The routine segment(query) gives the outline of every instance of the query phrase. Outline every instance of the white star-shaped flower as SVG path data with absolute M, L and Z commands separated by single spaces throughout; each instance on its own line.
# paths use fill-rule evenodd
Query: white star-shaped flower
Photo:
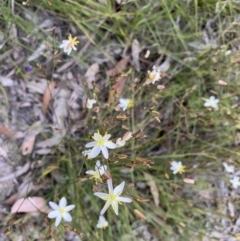
M 173 172 L 173 174 L 177 174 L 179 172 L 181 175 L 184 171 L 185 173 L 185 166 L 182 165 L 182 162 L 178 162 L 174 161 L 171 163 L 171 168 L 170 168 Z
M 63 48 L 63 51 L 69 55 L 70 54 L 72 50 L 76 50 L 75 51 L 78 49 L 74 46 L 76 45 L 80 42 L 78 40 L 77 42 L 77 37 L 73 38 L 72 39 L 71 33 L 68 37 L 68 40 L 63 40 L 61 46 L 60 44 L 59 48 Z
M 102 228 L 100 229 L 104 228 L 103 229 L 107 227 L 108 225 L 108 223 L 104 217 L 105 216 L 100 216 L 97 224 L 97 228 Z
M 86 171 L 86 172 L 87 175 L 91 175 L 90 179 L 94 178 L 96 182 L 99 180 L 102 182 L 101 176 L 104 174 L 107 169 L 107 165 L 105 165 L 101 166 L 101 164 L 99 160 L 96 163 L 95 167 L 95 171 L 91 170 Z
M 161 78 L 161 71 L 159 71 L 157 67 L 154 65 L 151 71 L 148 71 L 148 78 L 146 82 L 146 84 L 151 84 L 149 83 L 155 84 L 155 82 L 160 80 Z
M 96 141 L 91 142 L 86 144 L 85 147 L 89 148 L 92 147 L 90 155 L 91 155 L 91 158 L 95 158 L 101 151 L 103 155 L 107 160 L 109 156 L 108 150 L 107 148 L 111 149 L 115 149 L 117 147 L 116 144 L 111 141 L 107 140 L 111 137 L 111 135 L 106 133 L 103 137 L 98 131 L 98 133 L 94 133 L 93 139 Z
M 234 173 L 234 166 L 232 165 L 228 165 L 227 163 L 223 162 L 223 165 L 225 169 L 228 173 Z
M 235 189 L 239 187 L 240 185 L 239 177 L 235 176 L 234 178 L 230 180 L 230 181 Z
M 118 215 L 118 204 L 123 204 L 120 202 L 124 202 L 128 203 L 132 202 L 132 199 L 126 197 L 122 197 L 120 196 L 124 188 L 125 182 L 123 182 L 119 185 L 117 186 L 113 189 L 112 183 L 112 179 L 108 179 L 107 182 L 108 186 L 109 194 L 99 192 L 95 192 L 94 195 L 106 201 L 106 203 L 100 213 L 102 215 L 106 212 L 107 208 L 111 205 L 116 215 Z
M 72 217 L 71 216 L 68 212 L 75 208 L 75 205 L 72 205 L 66 206 L 67 204 L 66 198 L 64 197 L 62 197 L 58 205 L 55 203 L 50 201 L 49 203 L 50 207 L 54 210 L 48 214 L 48 218 L 53 219 L 51 218 L 56 218 L 55 223 L 55 227 L 57 227 L 60 223 L 62 219 L 62 217 L 65 221 L 70 222 L 72 221 Z
M 210 98 L 205 101 L 204 106 L 207 107 L 214 108 L 212 109 L 217 109 L 218 107 L 218 102 L 220 101 L 213 96 L 210 97 Z
M 129 108 L 133 107 L 133 101 L 130 99 L 126 99 L 120 98 L 119 101 L 119 105 L 123 110 L 124 111 Z
M 86 106 L 88 109 L 92 109 L 93 105 L 94 103 L 95 105 L 96 101 L 95 99 L 88 99 L 86 105 Z

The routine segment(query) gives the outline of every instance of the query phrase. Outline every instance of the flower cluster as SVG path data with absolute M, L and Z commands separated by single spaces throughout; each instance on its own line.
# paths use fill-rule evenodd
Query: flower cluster
M 132 132 L 127 132 L 121 137 L 117 138 L 114 142 L 110 139 L 111 135 L 107 133 L 103 134 L 98 131 L 92 135 L 93 140 L 85 145 L 86 149 L 81 153 L 90 161 L 102 154 L 103 158 L 102 160 L 96 160 L 95 167 L 93 170 L 86 170 L 85 174 L 89 176 L 89 179 L 93 179 L 98 187 L 98 182 L 104 183 L 106 182 L 108 189 L 108 193 L 98 192 L 100 191 L 94 192 L 94 196 L 98 197 L 106 202 L 100 213 L 99 219 L 96 227 L 103 229 L 107 227 L 108 223 L 104 216 L 103 216 L 110 205 L 117 216 L 119 212 L 119 204 L 126 203 L 132 203 L 132 198 L 121 196 L 124 189 L 125 183 L 124 181 L 113 188 L 113 181 L 108 171 L 108 166 L 112 161 L 114 154 L 109 155 L 109 149 L 112 150 L 117 148 L 117 150 L 126 145 L 127 141 L 137 134 L 132 135 Z M 48 203 L 53 210 L 48 215 L 49 218 L 56 218 L 55 223 L 56 228 L 60 223 L 62 219 L 69 222 L 73 219 L 69 213 L 76 205 L 71 205 L 67 206 L 67 202 L 65 197 L 62 197 L 58 204 L 51 202 Z M 148 70 L 146 80 L 143 85 L 155 84 L 156 82 L 161 80 L 164 75 L 160 70 L 160 68 L 154 65 L 151 70 Z M 76 46 L 79 42 L 75 36 L 74 39 L 70 33 L 67 40 L 63 40 L 59 48 L 62 48 L 65 53 L 69 55 L 73 49 L 75 51 L 77 50 Z M 126 111 L 134 106 L 134 100 L 129 98 L 119 98 L 119 103 L 115 109 L 118 110 Z M 183 174 L 186 168 L 181 161 L 171 161 L 171 169 L 174 174 Z M 205 107 L 217 109 L 219 100 L 212 96 L 204 103 Z M 95 98 L 95 91 L 93 97 L 87 99 L 85 106 L 88 109 L 92 109 L 97 102 Z M 234 187 L 240 186 L 240 182 L 238 177 L 235 177 L 230 181 Z M 235 171 L 231 167 L 226 164 L 225 167 L 228 173 Z M 98 107 L 94 108 L 95 113 L 97 108 L 100 112 L 101 107 L 101 103 L 98 103 Z M 159 85 L 155 88 L 162 89 L 166 87 L 163 85 Z M 109 164 L 107 166 L 100 163 L 107 163 Z M 120 114 L 125 116 L 128 114 L 122 113 Z M 143 158 L 141 161 L 145 161 Z
M 110 193 L 95 192 L 94 195 L 106 201 L 106 203 L 100 213 L 99 222 L 98 220 L 97 228 L 104 228 L 108 226 L 108 223 L 102 215 L 105 213 L 109 206 L 113 206 L 112 207 L 116 215 L 118 215 L 118 204 L 121 204 L 123 202 L 129 203 L 132 202 L 132 199 L 125 197 L 120 196 L 124 188 L 125 182 L 123 182 L 119 185 L 114 188 L 113 189 L 112 180 L 111 178 L 107 179 L 108 191 Z M 95 140 L 85 145 L 87 148 L 92 147 L 91 151 L 87 150 L 82 153 L 88 156 L 88 159 L 96 157 L 101 151 L 103 155 L 107 160 L 109 157 L 108 149 L 114 149 L 118 147 L 124 146 L 126 142 L 132 137 L 132 133 L 128 132 L 124 134 L 123 138 L 118 138 L 116 144 L 108 139 L 112 136 L 106 133 L 103 137 L 99 132 L 94 134 L 93 139 Z M 95 170 L 90 170 L 86 171 L 86 175 L 91 175 L 90 179 L 94 178 L 96 182 L 100 181 L 102 182 L 101 176 L 105 173 L 107 169 L 106 165 L 101 166 L 99 159 L 95 166 Z

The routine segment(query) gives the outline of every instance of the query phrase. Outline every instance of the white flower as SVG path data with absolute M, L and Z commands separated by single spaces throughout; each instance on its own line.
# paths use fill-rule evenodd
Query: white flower
M 67 204 L 66 198 L 64 197 L 62 197 L 59 203 L 59 205 L 53 202 L 49 202 L 49 204 L 53 210 L 48 214 L 48 218 L 53 219 L 51 218 L 56 218 L 55 223 L 55 227 L 56 227 L 60 224 L 62 217 L 65 221 L 69 222 L 73 221 L 71 216 L 68 212 L 75 208 L 75 205 L 72 205 L 66 206 Z
M 100 216 L 97 224 L 97 228 L 103 228 L 103 229 L 107 227 L 108 226 L 108 222 L 106 220 L 103 216 Z
M 94 103 L 95 105 L 96 101 L 95 99 L 88 99 L 86 105 L 86 106 L 88 109 L 92 109 L 93 105 Z
M 99 180 L 102 182 L 101 176 L 104 174 L 107 169 L 107 165 L 105 165 L 101 166 L 101 164 L 99 160 L 96 163 L 95 167 L 95 171 L 91 170 L 86 171 L 87 176 L 88 175 L 89 175 L 93 176 L 89 178 L 91 179 L 94 178 L 96 182 Z
M 240 185 L 239 177 L 235 176 L 234 178 L 230 180 L 230 181 L 235 189 L 239 187 Z
M 117 147 L 121 147 L 125 145 L 126 143 L 123 139 L 119 138 L 116 140 L 116 143 Z
M 120 104 L 119 105 L 123 110 L 124 111 L 128 108 L 134 107 L 133 106 L 133 101 L 130 99 L 126 99 L 120 98 L 119 100 Z
M 129 203 L 132 202 L 132 199 L 126 197 L 122 197 L 120 196 L 124 188 L 125 182 L 123 182 L 119 185 L 117 186 L 113 189 L 112 183 L 112 179 L 108 179 L 107 182 L 108 186 L 109 194 L 99 192 L 95 192 L 94 195 L 106 201 L 106 203 L 100 213 L 102 216 L 110 205 L 111 205 L 116 215 L 118 215 L 118 204 L 123 204 L 120 202 L 125 202 Z
M 93 139 L 96 141 L 91 142 L 86 144 L 85 147 L 89 148 L 92 147 L 90 155 L 91 155 L 91 158 L 95 158 L 102 150 L 103 155 L 107 160 L 109 156 L 108 150 L 107 148 L 111 149 L 115 149 L 117 147 L 116 144 L 111 141 L 107 140 L 111 137 L 111 135 L 106 133 L 103 137 L 98 131 L 98 133 L 94 133 Z
M 86 157 L 88 158 L 86 159 L 92 159 L 91 154 L 91 150 L 85 150 L 81 152 L 83 153 L 82 154 Z
M 228 173 L 234 173 L 234 166 L 232 165 L 228 165 L 227 163 L 223 162 L 223 165 L 225 169 Z
M 155 82 L 161 79 L 161 72 L 157 69 L 158 68 L 154 65 L 151 71 L 148 71 L 148 78 L 146 84 L 153 83 L 151 84 L 155 84 Z
M 206 107 L 210 107 L 216 109 L 218 108 L 218 102 L 220 101 L 213 96 L 210 97 L 210 98 L 205 101 L 204 106 Z
M 173 174 L 177 174 L 179 172 L 181 175 L 184 171 L 185 173 L 185 166 L 182 165 L 182 162 L 178 162 L 174 161 L 171 163 L 171 168 L 170 168 L 173 172 Z
M 71 33 L 68 37 L 68 40 L 63 40 L 62 43 L 59 47 L 59 48 L 63 48 L 64 52 L 68 54 L 69 55 L 71 53 L 72 49 L 76 51 L 78 49 L 74 46 L 76 45 L 80 42 L 76 40 L 78 39 L 75 37 L 76 38 L 72 38 Z

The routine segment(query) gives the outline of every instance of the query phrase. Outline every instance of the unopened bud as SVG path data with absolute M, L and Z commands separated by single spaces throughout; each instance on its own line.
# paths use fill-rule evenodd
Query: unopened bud
M 221 80 L 219 80 L 218 83 L 220 85 L 226 86 L 227 84 L 225 81 Z
M 195 180 L 194 179 L 190 179 L 186 178 L 182 180 L 185 181 L 183 182 L 190 184 L 194 184 L 195 182 Z
M 123 139 L 124 141 L 128 141 L 129 139 L 133 137 L 132 132 L 128 132 L 124 134 Z
M 134 212 L 137 217 L 141 219 L 146 220 L 146 216 L 141 212 L 139 210 L 135 209 Z
M 119 157 L 117 158 L 122 159 L 127 159 L 129 157 L 127 155 L 121 154 L 117 156 Z

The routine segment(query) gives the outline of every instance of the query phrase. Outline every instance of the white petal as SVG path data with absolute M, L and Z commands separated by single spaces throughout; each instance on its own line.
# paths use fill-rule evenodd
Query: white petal
M 72 48 L 75 52 L 77 49 L 73 44 Z
M 62 197 L 59 203 L 59 207 L 61 207 L 65 208 L 67 203 L 67 201 L 65 197 Z
M 174 161 L 170 164 L 173 166 L 177 166 L 179 164 L 175 161 Z
M 118 215 L 118 202 L 116 201 L 112 202 L 111 201 L 111 205 L 116 215 Z
M 108 134 L 104 136 L 104 139 L 107 140 L 111 137 L 111 134 Z
M 212 101 L 216 100 L 215 99 L 214 95 L 213 97 L 212 95 L 209 99 Z
M 205 107 L 209 107 L 209 102 L 206 101 L 204 104 Z
M 101 223 L 97 223 L 97 227 L 96 225 L 97 228 L 102 228 L 102 224 Z
M 100 175 L 103 175 L 107 169 L 107 165 L 103 165 L 105 166 L 101 166 L 98 171 L 99 171 Z
M 105 146 L 110 149 L 113 149 L 117 147 L 118 146 L 114 143 L 110 141 L 109 141 L 105 143 Z
M 109 198 L 109 194 L 99 192 L 95 192 L 94 195 L 104 200 L 108 200 Z
M 108 179 L 107 181 L 109 193 L 112 193 L 113 191 L 112 179 Z
M 99 169 L 101 166 L 101 164 L 99 160 L 98 159 L 95 165 L 95 170 L 99 170 Z
M 129 203 L 132 202 L 132 199 L 125 197 L 117 197 L 117 201 Z
M 85 147 L 90 148 L 90 147 L 94 147 L 96 143 L 96 141 L 92 141 L 94 142 L 87 143 L 85 146 Z
M 121 108 L 124 108 L 122 109 L 127 108 L 127 105 L 128 99 L 122 99 L 122 97 L 119 101 Z
M 51 218 L 55 218 L 59 215 L 59 211 L 52 211 L 48 214 L 48 218 L 53 219 Z
M 227 163 L 223 162 L 223 165 L 226 171 L 230 173 L 234 173 L 234 166 L 232 165 L 228 165 Z
M 96 171 L 90 170 L 89 170 L 85 172 L 87 175 L 95 175 Z
M 100 147 L 102 152 L 105 159 L 108 159 L 109 155 L 107 148 L 104 146 L 102 146 Z
M 55 221 L 55 227 L 56 227 L 60 224 L 62 217 L 60 214 L 59 217 L 58 215 Z
M 94 148 L 92 149 L 90 154 L 92 158 L 94 158 L 99 155 L 101 148 L 98 146 L 94 146 L 96 147 L 92 147 Z
M 100 213 L 102 216 L 106 211 L 109 206 L 110 206 L 111 202 L 112 201 L 107 201 L 104 206 Z
M 103 137 L 98 133 L 94 133 L 94 139 L 100 139 L 98 138 Z
M 68 212 L 75 208 L 75 205 L 70 205 L 66 207 L 65 206 L 65 211 Z
M 49 203 L 50 207 L 54 210 L 59 210 L 59 206 L 55 203 L 50 201 Z
M 97 228 L 102 228 L 102 223 L 97 223 L 97 227 L 96 225 Z
M 72 218 L 70 214 L 68 213 L 64 213 L 63 218 L 65 221 L 70 222 L 72 221 Z
M 66 48 L 67 44 L 68 46 L 68 41 L 64 40 L 60 46 L 58 47 L 61 48 Z
M 122 183 L 115 187 L 113 193 L 118 196 L 121 194 L 124 188 L 125 182 L 123 181 Z

